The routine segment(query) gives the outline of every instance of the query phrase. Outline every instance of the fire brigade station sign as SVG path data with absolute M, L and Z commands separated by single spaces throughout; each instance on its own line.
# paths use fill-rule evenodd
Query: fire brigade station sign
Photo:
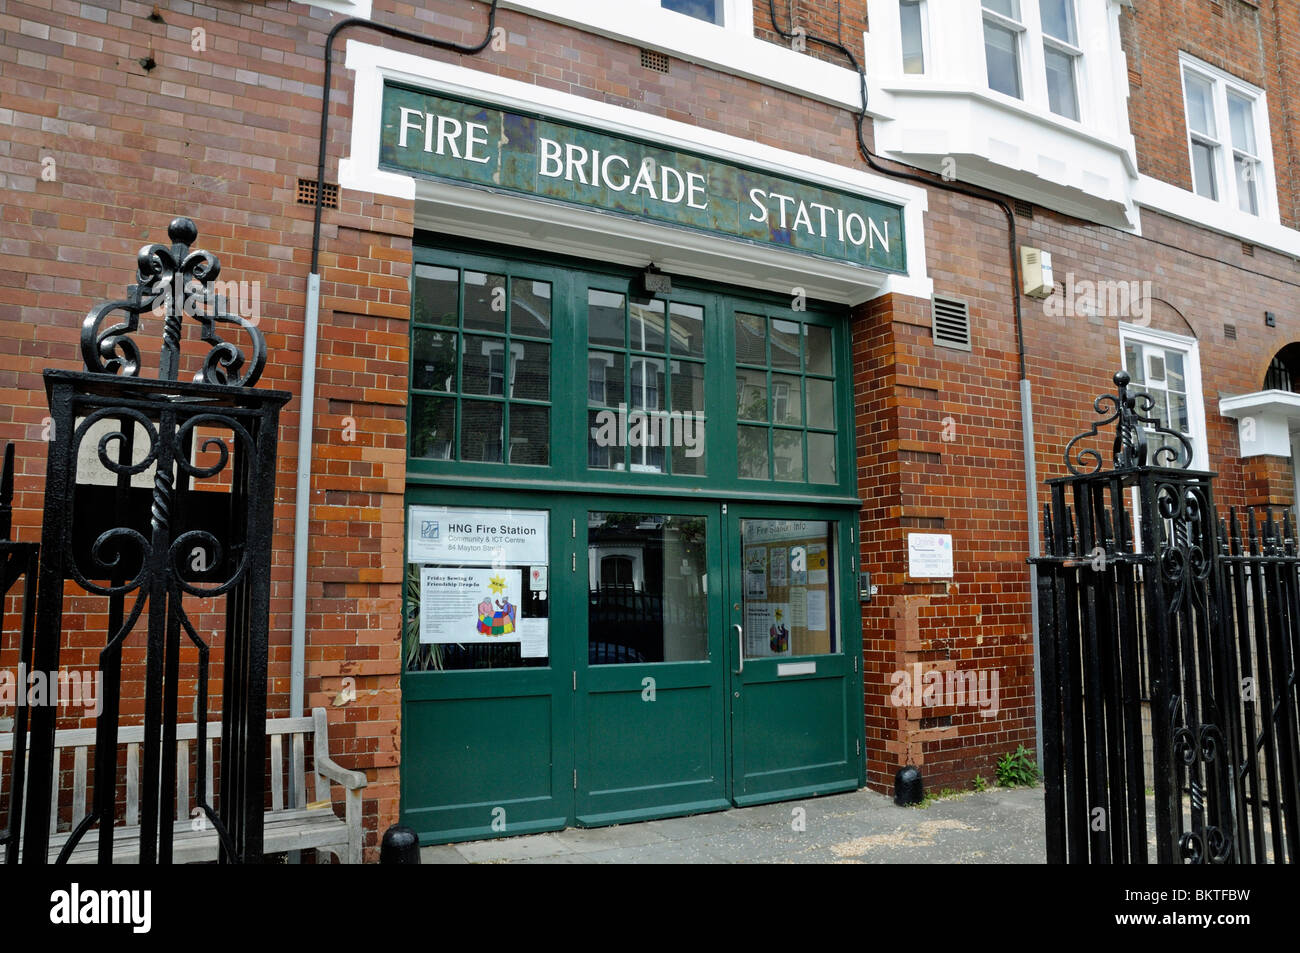
M 899 206 L 693 154 L 538 117 L 505 111 L 389 83 L 384 90 L 380 156 L 381 168 L 551 200 L 788 249 L 891 272 L 906 272 L 902 210 Z

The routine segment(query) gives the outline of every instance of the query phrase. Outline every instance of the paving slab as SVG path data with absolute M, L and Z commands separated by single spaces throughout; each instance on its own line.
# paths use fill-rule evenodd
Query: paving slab
M 885 795 L 866 790 L 739 809 L 600 828 L 578 829 L 425 848 L 421 850 L 422 863 L 598 863 L 603 864 L 730 863 L 938 863 L 1044 863 L 1043 789 L 993 789 L 983 792 L 967 792 L 934 800 L 923 806 L 901 808 Z

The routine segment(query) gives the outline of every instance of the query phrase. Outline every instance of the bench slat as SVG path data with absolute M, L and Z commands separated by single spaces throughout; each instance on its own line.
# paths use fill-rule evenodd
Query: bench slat
M 274 811 L 283 810 L 283 756 L 281 736 L 277 735 L 271 738 L 272 805 Z
M 53 757 L 51 802 L 50 809 L 49 826 L 48 830 L 51 835 L 58 829 L 58 811 L 59 781 L 61 758 L 61 749 L 55 748 L 52 753 Z
M 215 741 L 210 735 L 206 739 L 206 775 L 205 779 L 206 793 L 205 802 L 210 809 L 213 806 L 214 794 L 214 755 Z
M 296 718 L 267 719 L 265 733 L 269 736 L 298 733 L 313 730 L 313 721 L 310 715 Z M 56 747 L 61 748 L 73 748 L 77 746 L 93 747 L 97 739 L 97 729 L 93 728 L 59 730 L 56 734 Z M 144 729 L 142 725 L 118 727 L 118 744 L 144 743 Z M 193 721 L 177 724 L 177 739 L 193 740 L 197 739 L 197 725 Z M 0 750 L 12 751 L 14 742 L 12 732 L 0 733 Z M 206 735 L 213 737 L 221 737 L 221 722 L 209 722 Z
M 189 751 L 189 742 L 185 740 L 177 740 L 176 820 L 180 821 L 190 819 Z
M 87 763 L 87 747 L 79 746 L 74 749 L 74 781 L 71 825 L 74 829 L 86 815 Z
M 294 733 L 292 737 L 293 753 L 293 762 L 295 801 L 294 808 L 306 808 L 305 757 L 304 736 L 300 733 Z
M 129 743 L 127 749 L 126 804 L 126 826 L 134 826 L 139 824 L 139 743 Z

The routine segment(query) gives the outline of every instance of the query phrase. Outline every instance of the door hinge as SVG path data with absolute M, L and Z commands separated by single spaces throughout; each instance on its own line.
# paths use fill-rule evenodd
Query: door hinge
M 853 667 L 855 674 L 858 670 L 858 659 L 856 655 L 853 658 Z
M 572 686 L 574 691 L 576 691 L 576 670 L 574 670 L 572 674 Z
M 571 572 L 576 572 L 576 552 L 571 554 Z
M 723 515 L 726 515 L 728 511 L 727 508 L 727 504 L 723 502 L 721 511 Z
M 575 768 L 573 774 L 573 788 L 576 792 L 578 786 L 577 781 L 577 772 Z
M 851 571 L 856 573 L 856 557 L 854 554 L 851 558 Z
M 855 739 L 855 749 L 856 755 L 860 757 L 861 753 L 860 740 Z
M 576 518 L 571 519 L 571 538 L 576 539 Z

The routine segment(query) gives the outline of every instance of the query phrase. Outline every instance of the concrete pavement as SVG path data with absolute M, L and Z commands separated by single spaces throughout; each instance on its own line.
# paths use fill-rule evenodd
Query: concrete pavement
M 983 792 L 967 792 L 933 801 L 924 807 L 899 808 L 890 797 L 868 790 L 701 815 L 600 828 L 580 829 L 422 848 L 423 863 L 1044 863 L 1043 791 L 1038 787 L 1030 789 L 993 789 Z

